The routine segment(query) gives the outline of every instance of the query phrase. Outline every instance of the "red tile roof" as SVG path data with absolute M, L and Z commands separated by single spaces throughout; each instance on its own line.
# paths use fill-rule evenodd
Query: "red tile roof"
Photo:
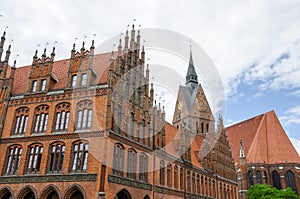
M 102 84 L 107 82 L 108 72 L 110 60 L 111 53 L 106 53 L 102 54 L 99 54 L 94 56 L 92 67 L 94 72 L 96 73 L 97 77 L 94 83 L 101 84 Z M 70 64 L 70 59 L 66 59 L 64 60 L 55 61 L 53 65 L 52 71 L 52 75 L 58 79 L 58 82 L 54 84 L 54 86 L 50 89 L 53 90 L 57 90 L 65 88 L 68 75 L 69 66 Z M 30 74 L 31 68 L 31 66 L 24 66 L 22 67 L 18 67 L 15 72 L 12 94 L 13 95 L 23 94 L 27 92 L 28 84 L 25 82 L 28 82 Z
M 248 163 L 264 163 L 268 164 L 281 163 L 300 163 L 300 159 L 299 155 L 296 151 L 292 144 L 281 125 L 274 111 L 271 111 L 266 113 L 236 124 L 226 128 L 227 133 L 230 145 L 235 162 L 237 166 L 239 163 L 240 139 L 242 139 L 243 145 L 245 152 L 246 158 Z

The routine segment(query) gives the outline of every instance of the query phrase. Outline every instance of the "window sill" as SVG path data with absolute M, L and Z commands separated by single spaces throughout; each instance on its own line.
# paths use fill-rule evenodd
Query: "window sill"
M 24 137 L 24 134 L 20 134 L 22 135 L 11 135 L 11 138 L 17 138 Z
M 90 132 L 92 130 L 90 129 L 81 129 L 79 130 L 75 130 L 74 133 L 81 133 Z
M 32 133 L 31 136 L 38 136 L 45 135 L 45 132 L 40 132 L 42 133 Z
M 68 132 L 66 131 L 55 131 L 51 134 L 66 134 Z

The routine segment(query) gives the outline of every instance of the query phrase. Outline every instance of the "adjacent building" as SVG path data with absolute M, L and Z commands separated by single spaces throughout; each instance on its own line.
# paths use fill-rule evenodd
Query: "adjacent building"
M 243 199 L 246 198 L 246 192 L 252 184 L 269 184 L 278 189 L 283 189 L 290 187 L 293 191 L 299 195 L 300 191 L 300 159 L 298 154 L 285 132 L 278 119 L 274 111 L 271 111 L 255 117 L 241 122 L 226 128 L 235 163 L 238 181 L 239 191 L 239 198 Z

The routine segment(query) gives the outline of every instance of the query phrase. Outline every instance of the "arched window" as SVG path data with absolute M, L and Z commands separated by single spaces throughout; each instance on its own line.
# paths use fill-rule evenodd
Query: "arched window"
M 40 167 L 41 161 L 43 150 L 43 146 L 40 144 L 34 144 L 29 147 L 28 156 L 28 158 L 26 170 L 26 173 L 32 174 L 39 173 L 40 171 Z
M 256 171 L 256 182 L 257 184 L 261 184 L 262 182 L 261 175 L 260 171 Z
M 76 129 L 79 130 L 86 129 L 90 129 L 91 127 L 92 120 L 92 116 L 93 110 L 92 111 L 93 106 L 92 102 L 87 100 L 86 100 L 79 102 L 77 106 L 77 124 Z
M 286 182 L 287 186 L 291 188 L 296 194 L 297 192 L 296 184 L 295 181 L 295 176 L 293 172 L 289 170 L 288 170 L 285 175 L 286 175 Z
M 45 132 L 47 127 L 48 119 L 49 106 L 47 105 L 40 105 L 42 106 L 38 106 L 35 110 L 34 124 L 34 133 L 41 133 Z
M 49 173 L 52 173 L 61 172 L 63 164 L 65 149 L 65 144 L 61 142 L 56 142 L 50 146 L 50 150 L 49 165 L 48 169 Z
M 127 177 L 130 178 L 135 179 L 136 175 L 135 177 L 136 171 L 136 160 L 137 158 L 136 153 L 133 149 L 129 149 L 128 153 L 127 166 Z
M 14 128 L 13 134 L 16 135 L 21 135 L 25 133 L 26 131 L 27 124 L 28 122 L 29 108 L 25 107 L 20 107 L 22 108 L 18 108 L 15 113 Z
M 190 171 L 187 171 L 187 191 L 190 192 L 191 192 L 191 175 Z
M 148 123 L 147 127 L 148 125 L 148 147 L 150 147 L 150 142 L 151 132 L 150 123 Z
M 165 184 L 165 165 L 163 160 L 161 160 L 160 163 L 160 184 L 163 185 Z
M 140 157 L 140 167 L 139 180 L 147 182 L 147 178 L 148 166 L 148 158 L 145 154 L 141 154 Z
M 113 172 L 114 174 L 122 176 L 123 175 L 124 165 L 124 157 L 123 150 L 124 152 L 124 147 L 118 144 L 114 146 L 114 150 L 113 165 Z
M 145 143 L 145 120 L 142 120 L 142 135 L 141 136 L 143 146 Z
M 120 124 L 121 126 L 121 122 L 122 116 L 121 118 L 122 114 L 122 109 L 121 105 L 118 105 L 117 108 L 117 121 L 116 132 L 119 133 L 120 133 L 120 129 L 121 127 Z
M 200 194 L 200 176 L 201 175 L 197 174 L 196 178 L 197 184 L 196 182 L 197 186 L 197 192 L 196 190 L 197 194 Z
M 252 186 L 250 185 L 254 185 L 253 172 L 252 171 L 248 171 L 248 175 L 247 176 L 249 185 Z
M 201 126 L 201 133 L 204 133 L 204 123 L 202 121 Z
M 184 190 L 184 182 L 185 184 L 184 179 L 183 168 L 181 168 L 180 171 L 180 189 L 183 190 Z
M 167 185 L 168 187 L 172 187 L 172 166 L 170 162 L 167 167 Z
M 278 172 L 274 170 L 273 172 L 272 170 L 272 177 L 273 185 L 276 189 L 281 190 L 282 189 L 280 180 L 280 176 Z
M 177 189 L 178 189 L 178 167 L 176 164 L 174 167 L 174 188 Z
M 80 141 L 78 141 L 73 144 L 72 152 L 73 150 L 72 162 L 72 166 L 71 168 L 72 172 L 85 172 L 87 167 L 88 153 L 88 147 L 89 147 L 88 143 Z
M 20 159 L 22 152 L 22 147 L 20 146 L 10 146 L 12 147 L 8 148 L 7 154 L 6 167 L 5 171 L 5 175 L 16 175 L 18 171 L 20 160 Z
M 134 115 L 135 114 L 131 113 L 130 118 L 130 139 L 133 139 L 134 129 Z
M 70 118 L 70 111 L 71 107 L 69 103 L 61 103 L 57 105 L 56 104 L 55 113 L 55 124 L 54 131 L 67 131 L 68 129 L 69 122 Z
M 193 171 L 192 176 L 192 193 L 196 193 L 196 183 L 195 174 Z

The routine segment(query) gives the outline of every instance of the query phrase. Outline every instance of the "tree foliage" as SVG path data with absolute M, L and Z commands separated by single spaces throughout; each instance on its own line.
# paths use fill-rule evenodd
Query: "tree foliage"
M 248 199 L 299 199 L 299 197 L 291 190 L 293 189 L 288 188 L 284 190 L 277 190 L 277 189 L 270 186 L 271 185 L 263 184 L 257 184 L 250 187 L 246 194 L 247 194 Z

